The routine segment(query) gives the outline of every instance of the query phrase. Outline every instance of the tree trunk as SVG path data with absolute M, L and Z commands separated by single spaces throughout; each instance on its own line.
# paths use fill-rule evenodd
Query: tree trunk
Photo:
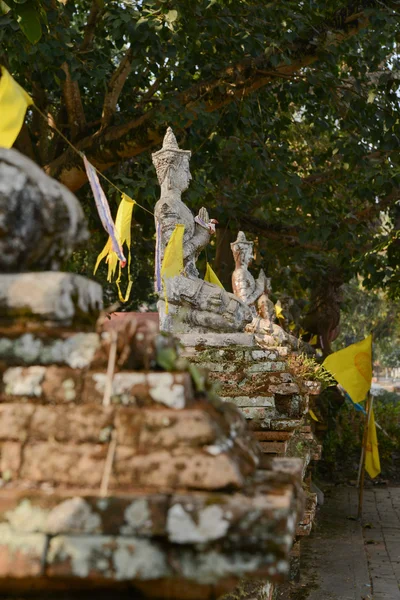
M 235 266 L 232 253 L 230 246 L 230 243 L 234 241 L 235 237 L 232 231 L 227 227 L 217 228 L 216 235 L 216 255 L 214 264 L 216 273 L 224 287 L 228 291 L 232 291 L 232 286 L 231 279 Z

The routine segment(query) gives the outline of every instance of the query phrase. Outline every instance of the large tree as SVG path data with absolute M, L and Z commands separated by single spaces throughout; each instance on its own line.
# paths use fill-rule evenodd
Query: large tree
M 173 127 L 182 146 L 193 149 L 193 181 L 186 199 L 194 210 L 204 204 L 221 224 L 217 237 L 217 266 L 226 281 L 229 268 L 229 242 L 240 227 L 257 239 L 259 261 L 273 277 L 273 286 L 299 296 L 323 278 L 347 281 L 354 273 L 361 272 L 368 286 L 386 286 L 394 296 L 399 294 L 400 220 L 398 54 L 400 27 L 400 2 L 383 0 L 282 2 L 258 0 L 148 0 L 124 2 L 93 0 L 6 0 L 0 2 L 0 59 L 32 96 L 37 106 L 94 165 L 151 211 L 159 194 L 149 152 L 159 146 L 167 124 Z M 96 245 L 104 242 L 87 188 L 81 158 L 34 111 L 18 139 L 16 146 L 34 159 L 50 173 L 78 193 L 88 212 Z M 135 240 L 134 274 L 142 283 L 150 281 L 153 228 L 150 216 L 136 209 L 141 236 Z M 89 271 L 94 261 L 94 252 L 76 257 Z M 109 188 L 111 202 L 118 200 Z M 137 290 L 135 298 L 144 299 Z

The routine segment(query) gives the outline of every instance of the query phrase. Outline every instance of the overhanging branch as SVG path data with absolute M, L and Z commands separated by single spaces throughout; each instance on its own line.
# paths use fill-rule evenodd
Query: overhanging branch
M 339 15 L 335 22 L 336 33 L 326 36 L 332 27 L 332 22 L 326 23 L 326 27 L 321 27 L 322 32 L 319 45 L 310 44 L 306 41 L 290 47 L 292 59 L 290 64 L 284 62 L 271 69 L 270 57 L 263 54 L 255 58 L 248 58 L 223 70 L 217 77 L 194 85 L 185 91 L 175 96 L 176 105 L 181 106 L 183 111 L 191 111 L 191 117 L 185 126 L 189 126 L 197 117 L 196 108 L 200 105 L 205 106 L 207 111 L 214 112 L 234 101 L 250 94 L 280 78 L 287 78 L 296 74 L 304 68 L 310 66 L 318 60 L 321 49 L 326 49 L 326 44 L 335 45 L 355 35 L 368 24 L 364 13 L 358 9 L 353 14 Z M 160 122 L 159 115 L 167 108 L 162 103 L 122 125 L 105 127 L 101 133 L 82 139 L 77 145 L 80 150 L 84 150 L 91 161 L 98 169 L 103 170 L 124 159 L 136 156 L 159 144 L 163 136 L 165 127 L 155 125 L 155 121 Z M 87 180 L 80 164 L 67 151 L 46 167 L 46 171 L 57 178 L 73 191 L 79 189 Z M 365 0 L 356 6 L 372 6 L 377 4 L 376 0 Z M 315 38 L 315 30 L 310 35 L 310 39 Z
M 103 106 L 101 125 L 101 130 L 103 130 L 111 121 L 116 109 L 117 103 L 127 78 L 131 70 L 133 54 L 132 47 L 126 53 L 111 78 L 108 87 Z

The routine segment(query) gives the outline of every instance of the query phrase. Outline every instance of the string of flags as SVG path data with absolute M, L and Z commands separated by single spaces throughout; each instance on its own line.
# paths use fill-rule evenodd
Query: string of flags
M 115 281 L 118 291 L 119 300 L 124 303 L 129 299 L 133 283 L 130 272 L 131 258 L 131 228 L 134 205 L 148 212 L 154 214 L 123 192 L 89 162 L 85 155 L 76 148 L 54 125 L 50 125 L 46 117 L 34 103 L 32 98 L 15 80 L 5 67 L 0 66 L 0 113 L 2 117 L 0 123 L 0 147 L 8 148 L 12 147 L 22 127 L 28 106 L 32 106 L 45 119 L 47 124 L 60 135 L 83 160 L 85 169 L 101 222 L 108 236 L 108 240 L 97 258 L 94 270 L 94 275 L 104 258 L 108 266 L 107 281 L 112 282 L 115 277 L 118 264 L 118 274 Z M 163 287 L 166 298 L 165 285 L 165 278 L 174 276 L 183 272 L 183 230 L 177 225 L 179 233 L 171 237 L 164 257 L 163 266 L 160 265 L 160 252 L 161 226 L 159 224 L 156 231 L 156 288 L 159 292 Z M 120 193 L 121 199 L 115 221 L 113 220 L 108 202 L 99 180 L 99 175 L 103 178 Z M 205 280 L 218 286 L 224 288 L 207 261 Z M 121 290 L 122 269 L 128 264 L 128 285 L 125 295 Z M 127 261 L 123 249 L 126 244 L 128 255 Z

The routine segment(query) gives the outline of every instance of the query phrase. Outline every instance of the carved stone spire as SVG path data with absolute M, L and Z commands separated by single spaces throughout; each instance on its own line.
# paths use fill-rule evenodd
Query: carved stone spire
M 237 238 L 231 245 L 232 250 L 234 250 L 236 246 L 237 245 L 241 244 L 248 245 L 253 245 L 253 242 L 247 240 L 244 232 L 239 230 Z
M 168 170 L 171 167 L 175 168 L 180 166 L 182 158 L 185 156 L 190 159 L 191 155 L 191 151 L 181 150 L 178 145 L 176 138 L 171 128 L 169 126 L 164 137 L 162 149 L 152 154 L 152 160 L 155 167 L 160 185 L 163 181 Z
M 171 128 L 172 127 L 168 127 L 163 142 L 162 150 L 175 150 L 180 151 L 176 138 Z

